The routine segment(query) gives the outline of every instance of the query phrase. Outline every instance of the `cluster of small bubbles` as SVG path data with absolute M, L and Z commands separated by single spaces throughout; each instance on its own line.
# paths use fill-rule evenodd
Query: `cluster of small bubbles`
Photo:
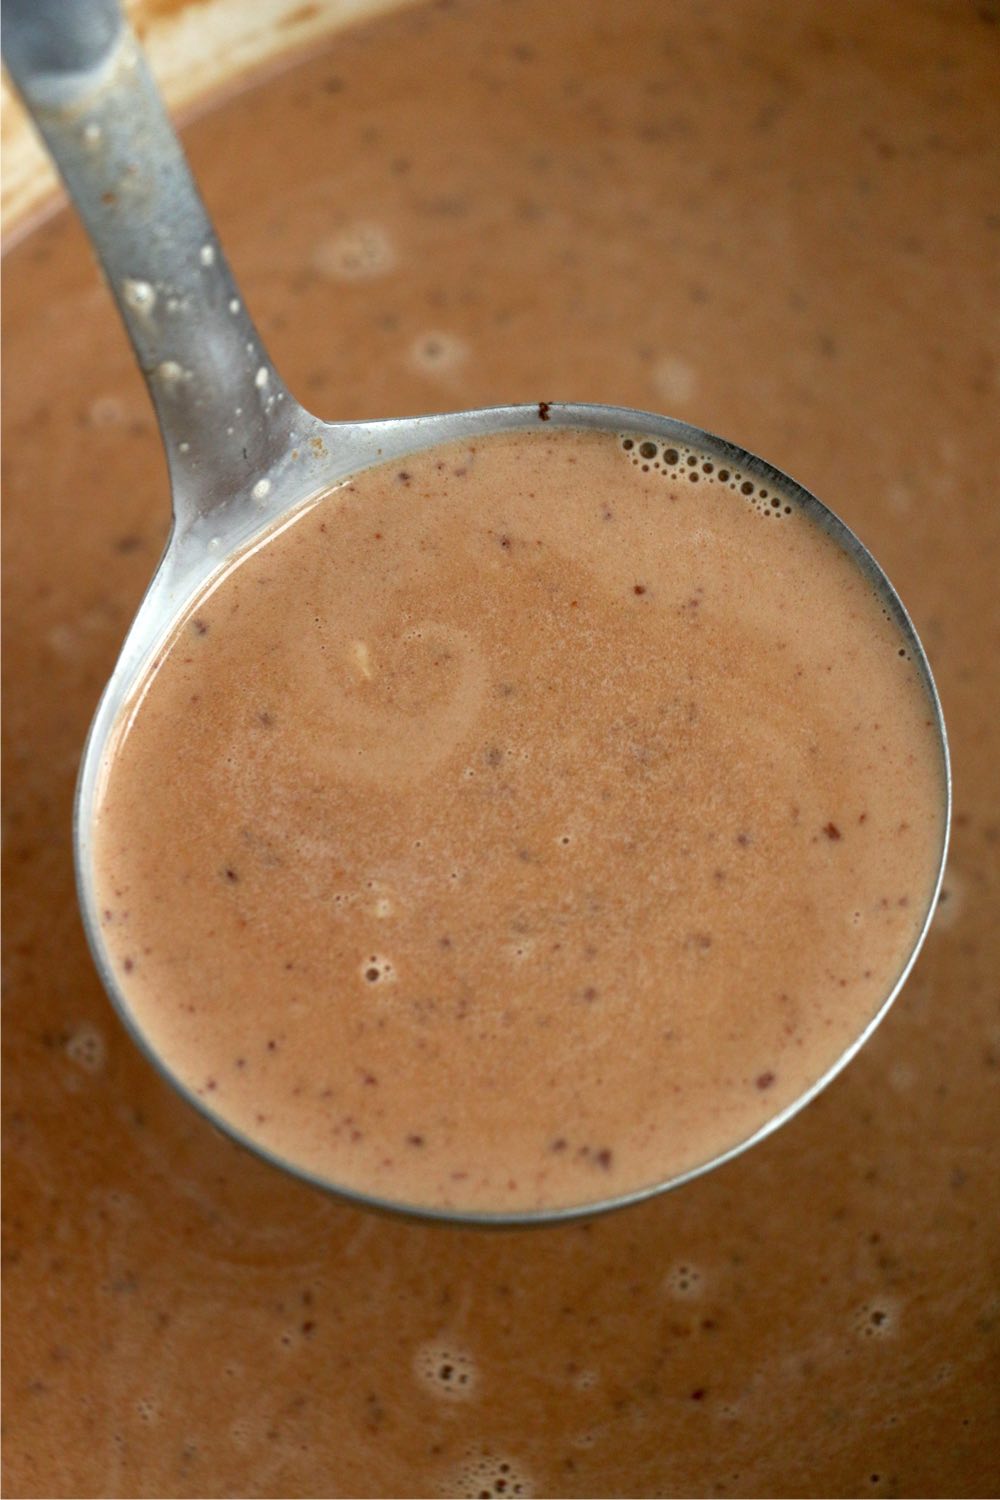
M 314 249 L 312 259 L 315 269 L 323 275 L 339 280 L 362 280 L 375 278 L 390 271 L 396 265 L 396 254 L 389 236 L 381 226 L 372 223 L 360 222 L 348 226 L 320 242 Z
M 82 1025 L 65 1041 L 65 1052 L 70 1059 L 86 1072 L 95 1073 L 103 1068 L 106 1057 L 106 1045 L 103 1037 L 97 1029 L 90 1025 Z
M 390 981 L 395 978 L 395 968 L 390 958 L 376 954 L 368 957 L 361 966 L 360 972 L 366 982 L 373 985 Z
M 576 1374 L 573 1382 L 576 1389 L 580 1391 L 585 1391 L 593 1389 L 599 1384 L 599 1376 L 596 1370 L 589 1368 L 585 1368 Z
M 665 1287 L 675 1297 L 686 1298 L 696 1295 L 700 1292 L 702 1279 L 702 1275 L 699 1269 L 687 1264 L 678 1264 L 669 1271 L 665 1278 Z
M 159 1415 L 159 1406 L 155 1401 L 148 1398 L 139 1398 L 136 1403 L 136 1410 L 141 1420 L 148 1424 L 156 1421 Z
M 271 490 L 271 481 L 266 478 L 262 478 L 255 483 L 251 492 L 252 497 L 255 502 L 260 503 L 266 500 Z
M 757 485 L 751 479 L 743 478 L 738 483 L 739 493 L 746 498 L 756 512 L 766 518 L 778 518 L 792 513 L 792 507 L 765 487 Z
M 438 1493 L 459 1500 L 469 1496 L 471 1500 L 489 1500 L 493 1497 L 531 1497 L 534 1493 L 533 1481 L 522 1466 L 510 1456 L 495 1454 L 486 1449 L 469 1451 L 447 1478 Z
M 409 350 L 409 362 L 422 373 L 434 375 L 449 373 L 463 366 L 469 357 L 469 347 L 466 341 L 456 335 L 438 331 L 429 331 L 418 336 L 411 344 Z
M 884 1301 L 877 1304 L 866 1304 L 860 1310 L 855 1320 L 855 1330 L 860 1336 L 870 1339 L 881 1339 L 893 1333 L 896 1321 L 893 1309 Z
M 420 1347 L 415 1354 L 413 1367 L 416 1377 L 436 1395 L 447 1400 L 468 1400 L 474 1395 L 479 1379 L 478 1369 L 471 1355 L 466 1351 L 447 1342 L 430 1342 Z
M 693 484 L 706 480 L 727 485 L 730 489 L 744 497 L 761 516 L 778 518 L 792 514 L 792 506 L 782 498 L 742 474 L 723 465 L 699 451 L 682 445 L 673 446 L 651 438 L 638 438 L 630 433 L 619 437 L 620 447 L 634 465 L 644 472 L 657 472 L 677 478 L 683 475 Z

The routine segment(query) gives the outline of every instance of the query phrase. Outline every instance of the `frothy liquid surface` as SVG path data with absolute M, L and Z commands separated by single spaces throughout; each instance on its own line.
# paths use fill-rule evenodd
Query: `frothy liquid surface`
M 195 605 L 127 713 L 98 814 L 95 845 L 104 944 L 141 1028 L 172 1071 L 221 1117 L 273 1153 L 339 1185 L 427 1207 L 519 1211 L 597 1201 L 656 1183 L 745 1140 L 824 1074 L 875 1013 L 903 967 L 925 917 L 942 839 L 942 766 L 925 692 L 869 582 L 824 531 L 783 498 L 701 456 L 592 433 L 548 430 L 446 448 L 358 475 L 241 558 Z

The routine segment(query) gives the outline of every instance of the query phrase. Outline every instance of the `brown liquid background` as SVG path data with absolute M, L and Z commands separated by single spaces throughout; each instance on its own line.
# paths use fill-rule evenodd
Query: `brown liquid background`
M 997 296 L 997 10 L 991 4 L 654 6 L 561 5 L 525 2 L 420 12 L 341 39 L 321 58 L 195 124 L 188 137 L 194 164 L 265 336 L 291 386 L 326 417 L 564 396 L 672 410 L 775 458 L 857 527 L 913 610 L 933 660 L 953 740 L 957 811 L 946 897 L 918 967 L 885 1025 L 842 1079 L 779 1135 L 709 1178 L 631 1212 L 559 1231 L 481 1235 L 373 1218 L 283 1179 L 217 1136 L 158 1080 L 114 1022 L 86 954 L 73 896 L 69 833 L 74 772 L 87 723 L 166 531 L 166 482 L 145 396 L 75 223 L 56 218 L 12 252 L 6 288 L 6 672 L 5 1379 L 7 1494 L 458 1494 L 469 1449 L 485 1455 L 472 1492 L 525 1481 L 544 1494 L 992 1494 L 997 1488 L 997 953 L 996 378 L 983 312 Z M 310 262 L 317 241 L 355 221 L 383 225 L 402 251 L 390 274 L 345 283 Z M 431 350 L 414 366 L 413 341 L 444 332 L 469 342 L 460 370 Z M 254 163 L 257 191 L 232 178 L 235 157 Z M 698 373 L 688 396 L 676 363 Z

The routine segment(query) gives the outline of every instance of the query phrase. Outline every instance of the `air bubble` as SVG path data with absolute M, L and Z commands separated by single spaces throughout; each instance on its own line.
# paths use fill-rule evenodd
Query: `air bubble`
M 323 275 L 340 280 L 361 280 L 372 279 L 385 274 L 395 266 L 397 257 L 390 238 L 381 226 L 367 222 L 358 222 L 321 241 L 314 249 L 312 259 L 315 269 Z
M 118 397 L 111 395 L 105 395 L 95 398 L 90 404 L 87 411 L 87 420 L 90 425 L 99 428 L 117 426 L 125 422 L 127 413 L 125 403 Z
M 212 266 L 215 260 L 215 248 L 210 244 L 202 245 L 199 255 L 202 266 L 207 267 Z
M 260 390 L 265 389 L 269 383 L 269 372 L 266 366 L 261 366 L 257 371 L 255 377 L 255 386 Z
M 886 1299 L 882 1299 L 876 1303 L 866 1304 L 860 1310 L 855 1321 L 855 1330 L 862 1337 L 868 1339 L 882 1339 L 894 1333 L 897 1319 L 896 1308 Z
M 396 973 L 393 962 L 389 958 L 375 954 L 367 957 L 360 967 L 361 976 L 367 984 L 374 985 L 391 981 L 395 978 Z
M 453 1497 L 457 1500 L 472 1496 L 472 1500 L 489 1500 L 493 1497 L 526 1497 L 531 1497 L 535 1493 L 533 1481 L 527 1472 L 513 1457 L 503 1454 L 495 1454 L 486 1448 L 470 1450 L 464 1459 L 445 1480 L 439 1491 L 442 1496 Z
M 438 331 L 429 331 L 417 337 L 411 345 L 409 351 L 409 362 L 423 374 L 437 375 L 449 373 L 456 370 L 466 363 L 470 352 L 468 343 L 456 335 Z
M 478 1369 L 474 1360 L 467 1351 L 448 1342 L 427 1343 L 417 1350 L 414 1360 L 414 1372 L 418 1379 L 437 1396 L 448 1401 L 466 1401 L 474 1395 L 479 1379 Z
M 271 481 L 265 477 L 255 483 L 251 492 L 253 499 L 258 502 L 265 501 L 271 490 Z
M 67 1040 L 65 1044 L 66 1055 L 83 1070 L 90 1073 L 97 1073 L 104 1067 L 106 1056 L 106 1045 L 102 1035 L 94 1026 L 82 1025 Z
M 511 962 L 520 963 L 531 957 L 535 947 L 534 941 L 528 938 L 523 938 L 515 943 L 508 944 L 504 950 L 505 954 Z
M 672 1296 L 682 1299 L 690 1298 L 699 1294 L 701 1290 L 702 1274 L 698 1268 L 687 1264 L 679 1264 L 670 1269 L 665 1278 L 664 1285 L 666 1289 Z

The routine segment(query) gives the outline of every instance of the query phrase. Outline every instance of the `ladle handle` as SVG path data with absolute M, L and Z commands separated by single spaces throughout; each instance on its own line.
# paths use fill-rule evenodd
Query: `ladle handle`
M 140 47 L 115 0 L 3 0 L 2 49 L 8 71 L 48 147 L 87 230 L 130 337 L 153 400 L 166 449 L 177 522 L 193 520 L 251 489 L 285 453 L 293 427 L 304 417 L 275 372 L 240 295 Z

